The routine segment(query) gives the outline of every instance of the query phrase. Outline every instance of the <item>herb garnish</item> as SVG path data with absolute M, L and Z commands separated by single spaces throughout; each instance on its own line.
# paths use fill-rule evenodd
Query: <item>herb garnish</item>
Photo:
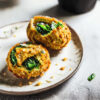
M 88 77 L 88 81 L 90 81 L 94 79 L 96 75 L 93 73 Z
M 63 28 L 64 27 L 59 21 L 57 24 L 54 22 L 53 21 L 51 25 L 52 29 L 56 28 L 60 26 Z
M 15 29 L 17 30 L 18 28 L 16 25 Z

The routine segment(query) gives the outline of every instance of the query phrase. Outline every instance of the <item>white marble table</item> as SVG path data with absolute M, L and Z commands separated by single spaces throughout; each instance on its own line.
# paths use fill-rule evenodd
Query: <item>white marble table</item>
M 1 26 L 15 22 L 26 20 L 28 20 L 35 15 L 44 15 L 53 16 L 63 20 L 73 27 L 79 35 L 82 41 L 84 49 L 84 56 L 82 64 L 79 70 L 78 71 L 72 78 L 61 85 L 55 88 L 45 92 L 39 94 L 26 96 L 12 96 L 1 94 L 0 95 L 0 100 L 100 100 L 100 1 L 98 1 L 94 9 L 90 12 L 83 14 L 77 15 L 66 12 L 59 8 L 57 0 L 19 0 L 19 2 L 17 5 L 10 7 L 0 7 L 0 26 Z M 91 82 L 87 81 L 87 77 L 92 73 L 94 73 L 96 74 L 96 78 L 92 81 Z

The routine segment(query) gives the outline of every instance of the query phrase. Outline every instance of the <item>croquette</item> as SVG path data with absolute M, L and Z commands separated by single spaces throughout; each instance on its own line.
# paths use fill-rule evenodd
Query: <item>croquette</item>
M 8 69 L 14 74 L 18 77 L 20 78 L 24 78 L 29 79 L 33 77 L 37 77 L 43 75 L 43 73 L 49 69 L 50 65 L 50 57 L 48 52 L 46 48 L 45 48 L 41 45 L 37 44 L 33 44 L 30 42 L 26 42 L 24 43 L 19 43 L 12 47 L 8 53 L 7 59 L 6 60 L 8 65 Z
M 35 42 L 35 41 L 43 44 L 47 47 L 48 47 L 55 50 L 59 50 L 66 46 L 69 42 L 71 39 L 71 33 L 67 25 L 62 21 L 52 17 L 44 16 L 33 16 L 35 17 L 31 19 L 28 25 L 27 30 L 27 35 L 30 41 Z

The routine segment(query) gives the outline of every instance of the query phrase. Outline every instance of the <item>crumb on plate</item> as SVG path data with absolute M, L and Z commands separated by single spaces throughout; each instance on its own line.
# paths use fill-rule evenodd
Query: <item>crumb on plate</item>
M 70 67 L 69 70 L 70 71 L 73 69 Z
M 42 82 L 38 82 L 35 86 L 39 86 L 42 85 Z
M 68 59 L 66 57 L 62 59 L 62 61 L 66 61 Z
M 51 81 L 47 80 L 46 81 L 47 83 L 51 83 Z
M 52 79 L 55 77 L 53 76 L 49 77 Z
M 15 29 L 17 30 L 18 28 L 16 25 Z
M 57 66 L 58 66 L 58 64 L 54 64 Z
M 8 32 L 6 31 L 2 32 L 5 34 Z
M 61 67 L 60 70 L 65 70 L 65 66 L 63 67 Z
M 15 33 L 13 36 L 14 37 L 16 37 Z

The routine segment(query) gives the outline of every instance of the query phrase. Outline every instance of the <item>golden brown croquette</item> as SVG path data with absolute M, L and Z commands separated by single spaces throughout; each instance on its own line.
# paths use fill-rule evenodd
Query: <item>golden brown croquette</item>
M 62 22 L 62 21 L 55 18 L 44 16 L 35 16 L 35 17 L 31 19 L 27 28 L 27 35 L 30 41 L 34 42 L 35 41 L 36 41 L 43 44 L 48 47 L 55 50 L 58 50 L 64 47 L 68 44 L 71 39 L 71 33 L 67 25 L 65 24 L 67 23 Z
M 31 77 L 35 77 L 43 75 L 43 73 L 49 69 L 50 65 L 50 59 L 49 54 L 46 48 L 45 49 L 42 45 L 34 44 L 30 43 L 32 42 L 25 42 L 27 43 L 23 43 L 19 44 L 19 43 L 12 47 L 9 52 L 6 60 L 8 65 L 8 68 L 12 73 L 21 78 L 25 78 L 30 79 Z

